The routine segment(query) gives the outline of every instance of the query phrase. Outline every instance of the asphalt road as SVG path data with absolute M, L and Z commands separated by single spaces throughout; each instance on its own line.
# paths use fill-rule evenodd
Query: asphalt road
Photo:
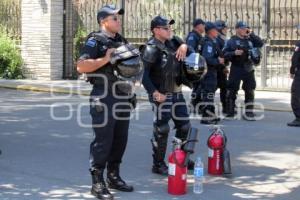
M 91 119 L 88 112 L 87 99 L 76 96 L 56 95 L 55 96 L 45 93 L 0 89 L 0 148 L 3 152 L 0 156 L 0 200 L 21 199 L 26 200 L 55 199 L 94 199 L 89 193 L 91 181 L 88 169 L 89 144 L 93 137 L 91 127 L 87 127 Z M 114 190 L 116 199 L 129 200 L 166 200 L 170 199 L 209 200 L 272 199 L 292 200 L 299 199 L 300 193 L 300 128 L 288 128 L 285 123 L 293 119 L 292 113 L 284 112 L 265 112 L 262 120 L 256 122 L 236 121 L 221 121 L 228 138 L 228 147 L 231 152 L 233 173 L 233 177 L 229 179 L 221 177 L 212 177 L 205 174 L 204 193 L 200 195 L 192 194 L 192 177 L 189 175 L 189 191 L 187 195 L 180 197 L 171 196 L 166 193 L 167 183 L 167 178 L 150 173 L 152 159 L 151 154 L 151 145 L 149 141 L 151 137 L 153 116 L 149 105 L 143 107 L 134 112 L 130 127 L 129 141 L 123 162 L 121 171 L 124 179 L 135 187 L 135 193 L 122 193 Z M 200 130 L 200 141 L 197 147 L 195 156 L 201 156 L 205 161 L 206 167 L 207 153 L 206 141 L 211 131 L 211 127 L 200 125 L 199 120 L 195 119 L 191 123 Z

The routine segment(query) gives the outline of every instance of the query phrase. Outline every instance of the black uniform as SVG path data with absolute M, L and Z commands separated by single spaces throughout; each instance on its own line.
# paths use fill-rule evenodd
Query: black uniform
M 203 98 L 204 105 L 203 112 L 202 116 L 203 118 L 202 122 L 213 121 L 218 121 L 214 113 L 215 113 L 214 100 L 215 93 L 217 89 L 217 73 L 220 67 L 222 67 L 222 64 L 220 63 L 218 58 L 221 56 L 221 50 L 216 40 L 214 40 L 206 36 L 204 40 L 203 46 L 202 55 L 206 60 L 208 69 L 207 73 L 201 81 L 201 87 Z M 213 113 L 214 115 L 210 114 Z
M 248 38 L 242 39 L 237 36 L 232 36 L 230 40 L 226 43 L 223 50 L 225 58 L 232 62 L 231 67 L 228 83 L 228 92 L 227 96 L 228 104 L 227 103 L 228 109 L 228 116 L 234 116 L 235 101 L 237 97 L 237 93 L 239 89 L 241 81 L 243 81 L 242 89 L 245 91 L 246 114 L 253 114 L 254 93 L 256 86 L 255 76 L 254 71 L 254 66 L 249 56 L 249 50 L 253 48 L 259 48 L 263 46 L 263 41 L 257 36 L 252 32 Z M 244 53 L 240 56 L 235 56 L 235 50 L 244 50 Z
M 120 165 L 126 147 L 128 135 L 129 120 L 134 98 L 130 96 L 132 92 L 128 84 L 123 79 L 124 72 L 121 68 L 130 66 L 128 60 L 131 61 L 136 68 L 140 67 L 137 62 L 133 62 L 134 54 L 129 52 L 132 57 L 122 57 L 118 54 L 119 47 L 125 48 L 127 52 L 129 47 L 126 40 L 118 33 L 113 36 L 107 32 L 102 31 L 92 33 L 88 36 L 83 50 L 79 59 L 78 67 L 80 67 L 80 60 L 90 59 L 94 61 L 97 59 L 105 57 L 108 49 L 116 48 L 115 54 L 111 54 L 112 58 L 109 62 L 102 66 L 92 73 L 88 73 L 88 80 L 93 86 L 90 96 L 90 114 L 92 118 L 92 126 L 94 133 L 94 139 L 90 145 L 90 170 L 92 178 L 92 183 L 91 194 L 99 199 L 106 200 L 112 200 L 113 196 L 109 191 L 105 183 L 111 188 L 122 191 L 131 192 L 135 189 L 129 185 L 120 177 Z M 97 12 L 97 20 L 99 24 L 104 20 L 113 15 L 124 15 L 124 9 L 118 9 L 113 5 L 105 5 Z M 122 60 L 118 60 L 115 56 L 121 58 L 127 58 L 127 64 Z M 104 178 L 104 172 L 106 167 L 107 169 L 107 178 L 105 182 Z M 134 76 L 134 74 L 127 74 L 130 76 Z
M 186 39 L 186 44 L 191 47 L 194 51 L 196 53 L 201 53 L 202 46 L 203 42 L 203 37 L 195 31 L 193 31 L 195 30 L 191 31 L 188 35 Z
M 219 69 L 218 67 L 217 78 L 217 85 L 220 90 L 220 100 L 222 105 L 222 109 L 223 113 L 226 112 L 227 108 L 226 107 L 226 103 L 227 85 L 227 74 L 223 72 L 228 64 L 229 63 L 225 62 L 225 65 L 220 65 Z M 220 33 L 216 40 L 218 45 L 221 50 L 224 48 L 226 41 L 226 36 Z
M 296 118 L 294 121 L 288 124 L 290 126 L 300 126 L 300 43 L 299 41 L 296 45 L 294 55 L 293 53 L 292 60 L 292 65 L 290 69 L 290 74 L 294 75 L 294 78 L 291 89 L 291 104 L 293 111 L 294 114 Z
M 201 54 L 203 42 L 204 42 L 204 38 L 199 34 L 195 31 L 193 29 L 188 35 L 186 39 L 186 43 L 195 53 L 199 53 Z M 201 91 L 200 86 L 200 80 L 193 84 L 193 88 L 191 96 L 191 104 L 195 109 L 197 104 L 198 103 L 202 101 L 202 100 L 200 92 Z
M 90 159 L 91 171 L 97 169 L 103 170 L 107 166 L 108 169 L 118 168 L 125 150 L 127 142 L 128 134 L 130 112 L 131 106 L 128 102 L 129 98 L 117 98 L 113 93 L 112 86 L 118 79 L 114 74 L 112 65 L 109 63 L 99 69 L 94 73 L 97 77 L 90 78 L 90 82 L 93 84 L 93 88 L 91 92 L 90 103 L 90 114 L 92 118 L 92 123 L 95 137 L 90 146 Z M 82 53 L 80 59 L 95 59 L 104 57 L 108 48 L 116 48 L 128 42 L 121 35 L 117 34 L 115 38 L 111 37 L 100 31 L 99 32 L 93 33 L 89 35 Z M 117 106 L 117 109 L 125 109 L 121 112 L 113 112 L 113 107 L 115 104 L 120 102 L 125 103 L 121 106 Z M 124 94 L 117 89 L 116 91 L 118 95 L 122 96 L 122 95 L 126 96 L 128 94 Z M 105 77 L 108 80 L 106 85 L 104 81 Z M 122 120 L 115 117 L 116 116 L 122 118 Z
M 176 137 L 185 140 L 187 136 L 190 125 L 189 116 L 185 100 L 181 90 L 181 82 L 180 78 L 181 74 L 180 69 L 181 63 L 176 60 L 175 53 L 178 48 L 183 42 L 178 38 L 174 37 L 174 38 L 163 43 L 155 38 L 151 38 L 146 44 L 142 58 L 145 70 L 142 82 L 149 96 L 149 100 L 152 105 L 155 116 L 153 136 L 152 142 L 153 150 L 153 165 L 152 172 L 166 175 L 168 169 L 164 161 L 167 147 L 168 136 L 170 129 L 168 122 L 172 119 L 174 121 L 176 130 Z M 154 101 L 152 94 L 156 90 L 167 96 L 166 102 L 160 103 Z

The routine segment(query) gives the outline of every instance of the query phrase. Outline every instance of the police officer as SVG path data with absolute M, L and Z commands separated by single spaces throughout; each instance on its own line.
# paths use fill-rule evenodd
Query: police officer
M 216 124 L 220 120 L 217 116 L 215 112 L 214 100 L 215 92 L 217 88 L 217 72 L 219 68 L 224 66 L 225 62 L 224 58 L 222 58 L 222 51 L 219 46 L 217 42 L 218 33 L 217 28 L 213 22 L 207 22 L 205 26 L 205 30 L 206 34 L 203 45 L 202 54 L 205 59 L 206 59 L 208 71 L 204 77 L 201 81 L 201 85 L 203 96 L 204 107 L 203 110 L 201 124 Z
M 193 30 L 190 32 L 189 33 L 186 39 L 186 44 L 190 46 L 196 53 L 201 53 L 201 47 L 203 40 L 203 36 L 202 36 L 205 32 L 205 23 L 202 19 L 198 18 L 193 21 Z
M 205 32 L 205 23 L 202 19 L 198 18 L 194 20 L 193 25 L 193 30 L 190 32 L 189 33 L 186 39 L 186 44 L 193 49 L 194 52 L 202 54 L 201 53 L 202 46 L 203 40 L 203 36 L 202 36 Z M 199 86 L 200 81 L 201 80 L 197 81 L 193 84 L 193 90 L 191 96 L 191 104 L 194 109 L 197 107 L 197 103 L 201 102 L 201 96 Z
M 232 62 L 231 66 L 228 83 L 227 104 L 228 108 L 227 112 L 227 116 L 229 119 L 235 117 L 235 102 L 240 85 L 241 81 L 243 81 L 242 89 L 245 91 L 245 112 L 243 116 L 244 120 L 255 121 L 255 114 L 253 113 L 254 103 L 254 93 L 256 86 L 255 76 L 254 71 L 254 64 L 251 58 L 250 51 L 254 48 L 260 48 L 263 46 L 263 42 L 260 37 L 254 34 L 254 33 L 245 22 L 239 21 L 235 27 L 236 31 L 236 35 L 232 36 L 225 45 L 223 50 L 225 58 Z
M 170 20 L 162 16 L 155 16 L 151 22 L 151 31 L 153 35 L 146 44 L 143 53 L 142 58 L 145 70 L 142 82 L 149 96 L 149 100 L 152 105 L 155 116 L 153 131 L 153 137 L 151 141 L 153 149 L 153 161 L 152 172 L 163 175 L 168 175 L 168 168 L 165 162 L 165 157 L 167 146 L 168 136 L 170 129 L 168 122 L 172 119 L 175 123 L 176 137 L 182 140 L 186 139 L 189 130 L 191 126 L 185 100 L 181 90 L 181 83 L 179 78 L 181 74 L 180 69 L 180 61 L 183 61 L 188 51 L 188 46 L 180 39 L 176 36 L 172 37 L 172 32 L 171 27 L 175 22 L 174 20 Z M 189 169 L 193 168 L 193 163 L 191 160 L 189 164 Z
M 300 127 L 300 43 L 299 41 L 296 45 L 294 55 L 293 53 L 292 60 L 292 65 L 290 69 L 290 76 L 293 80 L 292 86 L 291 89 L 291 105 L 296 119 L 286 125 L 291 126 Z
M 226 105 L 227 84 L 227 80 L 229 71 L 228 67 L 228 63 L 225 59 L 225 65 L 223 65 L 218 68 L 217 77 L 218 84 L 217 85 L 220 90 L 220 99 L 222 106 L 222 112 L 225 114 L 227 110 Z M 228 27 L 225 21 L 221 20 L 217 20 L 215 23 L 216 26 L 219 33 L 218 37 L 217 38 L 217 42 L 221 50 L 223 49 L 227 40 L 226 35 L 227 35 Z
M 90 170 L 92 178 L 92 187 L 91 192 L 96 198 L 108 200 L 113 199 L 113 195 L 109 191 L 106 185 L 107 181 L 109 187 L 122 191 L 129 192 L 133 192 L 133 187 L 125 183 L 120 176 L 119 172 L 122 159 L 127 143 L 130 111 L 133 107 L 128 102 L 133 99 L 125 94 L 126 92 L 120 90 L 117 84 L 119 81 L 115 72 L 115 67 L 111 63 L 111 59 L 115 49 L 127 43 L 126 39 L 122 37 L 119 33 L 121 27 L 120 20 L 120 15 L 124 14 L 124 9 L 118 9 L 113 5 L 106 5 L 100 9 L 97 15 L 97 19 L 100 26 L 100 31 L 94 32 L 89 35 L 80 58 L 77 64 L 77 69 L 79 73 L 94 73 L 93 77 L 89 79 L 93 86 L 90 99 L 90 112 L 92 119 L 93 129 L 95 137 L 90 146 Z M 107 168 L 107 180 L 105 181 L 103 175 L 105 168 Z M 123 104 L 115 107 L 113 107 L 119 103 Z M 125 98 L 119 98 L 120 95 Z

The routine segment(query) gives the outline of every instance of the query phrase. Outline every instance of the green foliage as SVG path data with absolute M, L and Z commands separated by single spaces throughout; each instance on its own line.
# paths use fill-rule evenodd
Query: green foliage
M 0 0 L 0 26 L 2 26 L 9 35 L 10 37 L 15 39 L 20 40 L 21 34 L 21 19 L 20 21 L 21 15 L 21 0 Z
M 75 49 L 74 47 L 74 60 L 77 61 L 79 57 L 84 44 L 85 40 L 87 36 L 87 32 L 81 25 L 80 28 L 79 26 L 75 35 L 74 42 Z
M 15 41 L 11 39 L 0 27 L 0 78 L 15 79 L 19 79 L 24 78 L 24 77 L 22 73 L 22 65 L 23 63 L 21 55 L 19 50 L 16 45 Z

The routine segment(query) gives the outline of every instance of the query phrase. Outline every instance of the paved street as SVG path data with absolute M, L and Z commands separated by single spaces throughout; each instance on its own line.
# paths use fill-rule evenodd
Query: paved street
M 80 97 L 76 95 L 42 93 L 16 90 L 0 89 L 0 148 L 3 152 L 0 156 L 0 199 L 4 200 L 77 199 L 94 199 L 89 193 L 91 182 L 88 167 L 89 144 L 92 139 L 92 132 L 90 127 L 86 127 L 90 122 L 87 103 L 87 97 Z M 134 185 L 136 191 L 132 193 L 123 193 L 114 191 L 116 199 L 127 200 L 167 200 L 171 199 L 204 200 L 237 200 L 244 199 L 265 200 L 269 199 L 282 200 L 295 200 L 300 198 L 300 128 L 288 128 L 285 123 L 292 120 L 293 116 L 291 112 L 264 112 L 264 119 L 256 122 L 236 121 L 221 121 L 229 141 L 228 147 L 231 152 L 234 177 L 230 179 L 205 175 L 204 193 L 200 195 L 192 194 L 192 177 L 189 176 L 189 193 L 181 198 L 168 195 L 166 191 L 167 185 L 166 177 L 155 175 L 150 172 L 152 158 L 150 141 L 152 129 L 152 114 L 150 106 L 143 106 L 134 113 L 130 128 L 129 142 L 122 166 L 122 175 L 127 182 Z M 200 130 L 200 141 L 196 150 L 196 155 L 204 158 L 206 167 L 207 153 L 206 141 L 210 133 L 210 126 L 200 125 L 199 120 L 195 119 L 191 123 Z

